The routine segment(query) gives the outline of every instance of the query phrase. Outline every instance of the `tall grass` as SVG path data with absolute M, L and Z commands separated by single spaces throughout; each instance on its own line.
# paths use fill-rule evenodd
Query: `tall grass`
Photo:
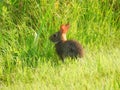
M 10 73 L 6 72 L 7 76 L 2 76 L 7 79 L 6 83 L 2 83 L 1 90 L 4 89 L 14 90 L 29 89 L 27 90 L 52 89 L 63 90 L 70 89 L 77 90 L 81 89 L 83 90 L 85 89 L 92 90 L 90 89 L 97 90 L 95 89 L 102 90 L 100 89 L 109 90 L 115 89 L 113 90 L 119 90 L 120 86 L 120 63 L 120 57 L 119 55 L 120 51 L 117 49 L 115 49 L 111 51 L 102 52 L 102 51 L 96 54 L 91 54 L 91 52 L 88 52 L 85 58 L 80 61 L 75 61 L 67 59 L 66 60 L 64 64 L 62 62 L 58 62 L 57 66 L 55 63 L 54 63 L 50 61 L 46 61 L 42 63 L 41 61 L 38 62 L 38 66 L 35 68 L 32 67 L 32 68 L 24 66 L 24 68 L 22 68 L 22 64 L 21 63 L 17 64 L 15 69 L 14 72 Z M 114 51 L 114 55 L 113 53 Z
M 78 88 L 87 89 L 120 89 L 120 80 L 119 76 L 120 68 L 120 59 L 119 55 L 120 43 L 120 0 L 100 0 L 102 1 L 96 0 L 73 0 L 69 1 L 55 0 L 28 0 L 30 1 L 22 0 L 1 0 L 0 3 L 0 89 L 18 89 L 18 87 L 21 89 L 50 89 L 48 88 L 55 89 L 80 89 Z M 71 26 L 69 31 L 67 35 L 68 39 L 75 39 L 81 43 L 84 46 L 86 54 L 85 55 L 81 62 L 76 61 L 67 59 L 65 63 L 61 63 L 54 50 L 54 45 L 48 39 L 51 34 L 59 30 L 60 25 L 64 23 L 68 23 L 69 22 Z

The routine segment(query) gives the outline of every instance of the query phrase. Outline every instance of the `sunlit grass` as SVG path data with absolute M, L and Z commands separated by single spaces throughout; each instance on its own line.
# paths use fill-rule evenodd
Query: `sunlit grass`
M 99 89 L 99 90 L 103 89 L 107 90 L 112 89 L 118 90 L 120 87 L 120 76 L 119 78 L 120 72 L 120 57 L 119 55 L 120 51 L 117 49 L 115 49 L 109 52 L 108 51 L 104 52 L 102 51 L 96 54 L 91 54 L 89 51 L 85 58 L 81 59 L 79 60 L 81 61 L 75 61 L 67 59 L 65 63 L 59 62 L 58 61 L 57 65 L 53 62 L 51 61 L 39 62 L 37 67 L 36 68 L 30 67 L 24 67 L 23 70 L 20 64 L 16 67 L 16 72 L 10 73 L 6 76 L 9 76 L 5 78 L 10 78 L 7 83 L 7 84 L 11 83 L 9 84 L 11 85 L 7 85 L 3 83 L 0 85 L 2 85 L 1 89 L 7 89 L 12 90 L 12 89 L 16 90 L 27 89 L 32 89 L 36 90 L 43 89 L 56 89 L 60 90 L 73 89 L 77 90 L 81 88 L 82 89 L 95 89 L 93 90 Z
M 120 6 L 119 0 L 113 1 L 100 1 L 96 0 L 92 1 L 80 0 L 66 1 L 62 2 L 61 0 L 50 0 L 48 1 L 44 0 L 40 1 L 32 0 L 27 1 L 23 0 L 17 0 L 13 2 L 13 0 L 6 0 L 0 1 L 0 90 L 10 90 L 33 89 L 31 90 L 50 89 L 65 90 L 72 89 L 77 90 L 82 89 L 82 90 L 86 89 L 91 90 L 118 90 L 120 87 L 120 55 L 119 57 L 120 49 L 120 14 Z M 69 21 L 70 27 L 67 37 L 69 39 L 75 39 L 83 45 L 85 52 L 85 56 L 79 61 L 75 60 L 71 60 L 67 58 L 64 63 L 59 59 L 54 49 L 54 44 L 48 40 L 50 35 L 59 30 L 60 25 L 64 23 L 68 23 Z

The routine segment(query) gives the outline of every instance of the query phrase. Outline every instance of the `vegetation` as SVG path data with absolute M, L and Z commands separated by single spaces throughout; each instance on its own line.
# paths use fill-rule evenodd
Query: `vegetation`
M 109 90 L 116 90 L 120 89 L 120 55 L 119 57 L 120 49 L 120 1 L 118 0 L 65 0 L 67 1 L 59 0 L 28 0 L 30 1 L 22 0 L 0 0 L 0 89 L 3 90 L 9 89 L 11 90 L 26 89 L 30 90 L 51 89 L 63 90 L 70 89 L 79 90 L 80 88 L 83 90 L 97 90 L 95 89 L 102 90 L 100 89 Z M 78 41 L 83 45 L 85 50 L 85 55 L 83 59 L 77 60 L 72 60 L 69 58 L 66 59 L 65 63 L 61 62 L 61 61 L 56 54 L 54 48 L 54 44 L 49 41 L 49 36 L 53 33 L 59 30 L 60 25 L 69 22 L 71 26 L 67 36 L 69 40 L 70 39 L 74 39 Z

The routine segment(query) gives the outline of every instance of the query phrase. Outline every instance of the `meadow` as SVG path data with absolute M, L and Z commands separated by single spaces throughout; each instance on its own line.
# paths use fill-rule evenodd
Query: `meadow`
M 120 0 L 59 0 L 28 0 L 30 1 L 22 0 L 0 0 L 0 90 L 51 90 L 85 90 L 119 90 L 120 88 L 120 28 Z M 54 44 L 49 40 L 49 36 L 55 32 L 59 30 L 61 24 L 70 23 L 70 28 L 66 38 L 76 40 L 82 44 L 84 48 L 85 52 L 84 57 L 79 59 L 79 60 L 67 58 L 64 63 L 60 60 L 55 51 Z

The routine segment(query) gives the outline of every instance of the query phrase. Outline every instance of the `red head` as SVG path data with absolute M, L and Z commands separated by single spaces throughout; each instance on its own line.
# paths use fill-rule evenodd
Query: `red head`
M 51 35 L 49 39 L 53 42 L 57 43 L 63 41 L 61 42 L 67 41 L 66 34 L 70 26 L 69 24 L 64 24 L 60 26 L 60 31 L 57 32 L 52 35 Z

